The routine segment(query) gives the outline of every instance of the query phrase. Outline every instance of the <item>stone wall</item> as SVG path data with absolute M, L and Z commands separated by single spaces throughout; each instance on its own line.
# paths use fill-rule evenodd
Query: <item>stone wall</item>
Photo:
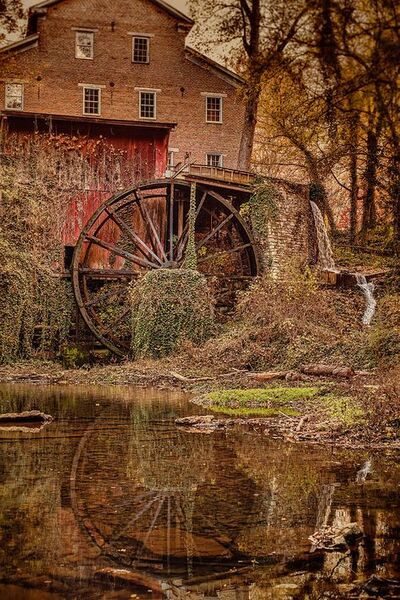
M 309 193 L 308 186 L 298 186 L 283 182 L 266 182 L 261 187 L 261 195 L 256 196 L 252 201 L 252 220 L 264 272 L 270 273 L 273 277 L 278 278 L 291 268 L 303 268 L 316 263 L 316 249 L 315 228 L 309 201 Z

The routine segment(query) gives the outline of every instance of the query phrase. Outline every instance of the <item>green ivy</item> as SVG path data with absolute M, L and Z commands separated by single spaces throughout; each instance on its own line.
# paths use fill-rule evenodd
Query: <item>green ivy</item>
M 213 312 L 211 296 L 205 277 L 198 272 L 190 269 L 159 269 L 148 273 L 137 283 L 132 287 L 130 293 L 132 305 L 132 342 L 131 351 L 134 358 L 151 357 L 157 358 L 169 355 L 176 351 L 182 341 L 189 340 L 195 344 L 199 344 L 206 340 L 211 334 L 213 329 Z

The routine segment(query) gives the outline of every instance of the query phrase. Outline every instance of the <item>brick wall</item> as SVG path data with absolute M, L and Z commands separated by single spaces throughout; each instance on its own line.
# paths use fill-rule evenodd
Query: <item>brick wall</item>
M 39 18 L 38 25 L 39 40 L 38 47 L 11 53 L 0 64 L 0 110 L 4 110 L 4 87 L 6 82 L 23 82 L 25 90 L 24 110 L 30 112 L 82 116 L 83 96 L 82 83 L 103 86 L 101 118 L 135 120 L 139 118 L 139 92 L 136 88 L 148 88 L 160 90 L 157 94 L 157 121 L 178 123 L 170 138 L 170 147 L 179 149 L 175 161 L 182 160 L 188 151 L 194 161 L 204 163 L 206 152 L 221 152 L 224 156 L 224 166 L 236 167 L 244 110 L 233 80 L 223 74 L 219 77 L 207 62 L 202 67 L 191 60 L 184 47 L 186 33 L 178 25 L 178 20 L 148 0 L 119 0 L 111 3 L 100 0 L 65 0 L 47 9 L 47 13 Z M 75 27 L 96 29 L 94 36 L 94 60 L 75 59 Z M 131 58 L 132 32 L 150 34 L 150 64 L 133 64 Z M 223 124 L 206 124 L 204 91 L 223 95 Z

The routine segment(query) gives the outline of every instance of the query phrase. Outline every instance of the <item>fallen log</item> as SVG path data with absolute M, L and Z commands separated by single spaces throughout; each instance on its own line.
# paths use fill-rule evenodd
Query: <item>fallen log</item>
M 350 378 L 355 375 L 355 371 L 351 367 L 330 365 L 322 364 L 314 364 L 301 367 L 301 372 L 306 375 L 323 376 L 330 376 L 337 377 Z
M 37 423 L 50 422 L 54 419 L 52 416 L 36 410 L 26 411 L 18 413 L 6 413 L 0 414 L 0 423 L 1 425 L 9 423 Z
M 285 379 L 288 372 L 286 371 L 281 371 L 279 372 L 247 372 L 248 376 L 255 380 L 255 381 L 264 382 L 270 381 L 276 379 Z
M 143 572 L 132 571 L 125 569 L 116 569 L 111 567 L 107 567 L 97 570 L 95 573 L 95 578 L 120 584 L 144 587 L 160 594 L 162 593 L 162 586 L 160 580 L 157 579 Z

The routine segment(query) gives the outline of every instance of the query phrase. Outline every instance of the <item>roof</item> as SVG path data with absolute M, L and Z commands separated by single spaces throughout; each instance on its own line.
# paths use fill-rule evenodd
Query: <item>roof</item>
M 155 5 L 167 12 L 173 17 L 190 25 L 194 25 L 194 21 L 189 17 L 163 0 L 148 0 Z M 65 0 L 44 0 L 44 1 L 34 5 L 29 9 L 29 18 L 37 12 L 60 3 Z M 29 30 L 29 24 L 28 27 Z
M 7 117 L 23 119 L 44 120 L 51 120 L 55 122 L 60 122 L 85 123 L 97 125 L 106 125 L 126 127 L 138 127 L 148 129 L 155 129 L 170 130 L 176 127 L 177 123 L 175 122 L 153 121 L 146 121 L 136 120 L 132 121 L 115 119 L 107 119 L 103 118 L 55 114 L 45 113 L 37 113 L 21 111 L 4 110 L 0 114 L 3 118 Z
M 186 46 L 185 51 L 187 58 L 196 64 L 200 66 L 213 72 L 220 77 L 221 77 L 236 87 L 238 87 L 245 83 L 244 79 L 236 73 L 228 69 L 219 63 L 213 60 L 207 56 L 190 47 Z
M 6 46 L 0 48 L 0 52 L 18 51 L 22 51 L 30 48 L 36 45 L 39 38 L 39 34 L 35 33 L 35 34 L 30 35 L 21 40 L 17 41 Z

